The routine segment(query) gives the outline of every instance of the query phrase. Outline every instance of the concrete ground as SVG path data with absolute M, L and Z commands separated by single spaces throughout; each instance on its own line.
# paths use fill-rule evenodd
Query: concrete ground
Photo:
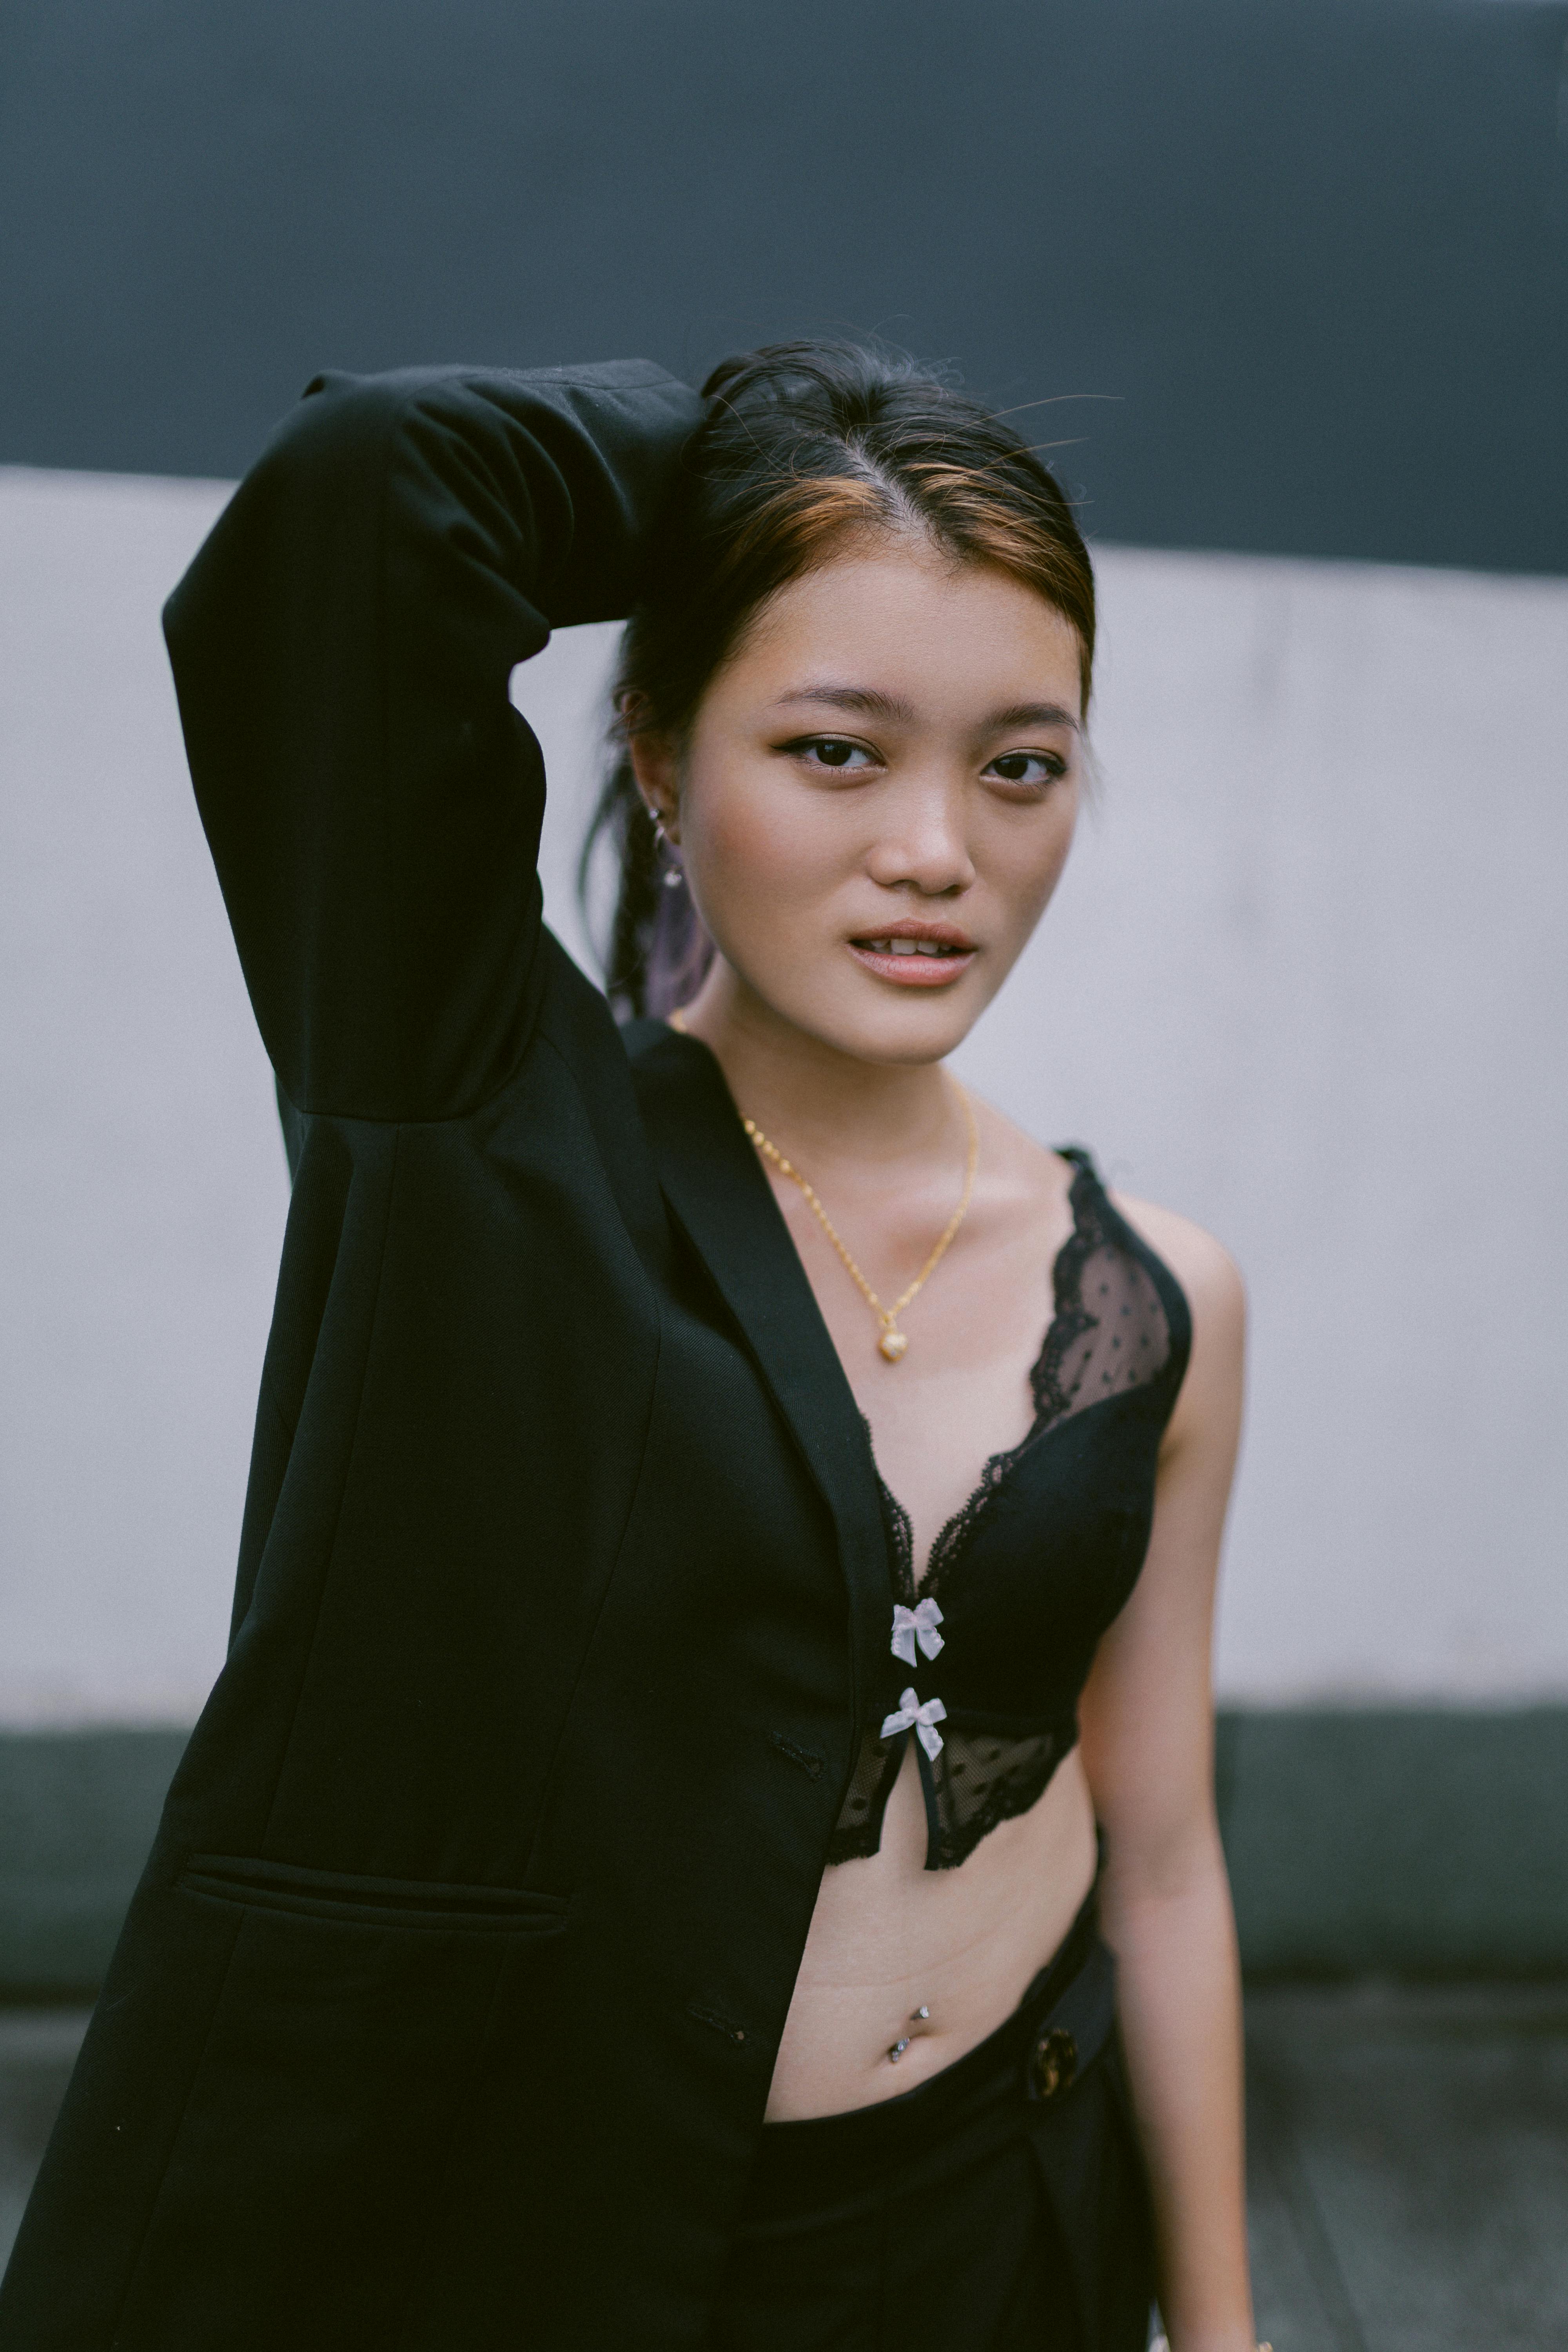
M 1562 2352 L 1568 2346 L 1568 1982 L 1525 1986 L 1254 1987 L 1247 1999 L 1251 2223 L 1258 2331 L 1283 2352 Z M 9 2249 L 32 2174 L 86 2021 L 80 2010 L 0 2011 L 0 2257 Z
M 1558 2352 L 1568 2347 L 1568 1982 L 1525 1986 L 1415 1987 L 1373 1983 L 1350 1989 L 1255 1988 L 1248 1994 L 1250 2209 L 1258 2330 L 1280 2352 Z

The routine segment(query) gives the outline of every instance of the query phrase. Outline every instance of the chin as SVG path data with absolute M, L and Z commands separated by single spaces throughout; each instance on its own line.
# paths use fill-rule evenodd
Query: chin
M 811 1014 L 802 1024 L 850 1057 L 874 1064 L 917 1066 L 942 1060 L 963 1041 L 984 1007 L 962 983 L 949 994 L 925 991 L 917 998 L 891 1001 L 879 991 L 875 1003 L 842 1002 L 811 1008 Z

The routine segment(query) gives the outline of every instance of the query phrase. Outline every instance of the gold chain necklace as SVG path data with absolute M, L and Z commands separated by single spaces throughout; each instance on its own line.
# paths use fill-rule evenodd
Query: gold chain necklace
M 884 1307 L 837 1232 L 812 1185 L 751 1119 L 742 1114 L 743 1129 L 758 1150 L 799 1189 L 852 1279 L 877 1317 L 879 1325 L 879 1351 L 889 1363 L 897 1363 L 908 1349 L 908 1336 L 897 1328 L 898 1318 L 924 1286 L 954 1238 L 970 1207 L 978 1163 L 979 1134 L 971 1102 L 964 1087 L 952 1079 L 966 1120 L 968 1141 L 965 1176 L 960 1202 L 916 1278 L 890 1307 Z M 669 1025 L 684 1035 L 690 1034 L 679 1009 L 668 1016 Z

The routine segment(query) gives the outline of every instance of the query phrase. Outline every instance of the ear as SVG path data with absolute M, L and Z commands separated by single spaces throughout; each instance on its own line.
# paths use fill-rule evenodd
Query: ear
M 668 737 L 651 731 L 630 734 L 627 746 L 636 782 L 650 814 L 661 824 L 669 841 L 679 843 L 679 768 L 674 748 Z

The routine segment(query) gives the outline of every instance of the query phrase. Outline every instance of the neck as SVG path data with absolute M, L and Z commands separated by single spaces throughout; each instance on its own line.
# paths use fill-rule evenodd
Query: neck
M 856 1166 L 874 1171 L 931 1151 L 950 1159 L 958 1106 L 940 1063 L 908 1065 L 867 1061 L 799 1029 L 758 997 L 721 958 L 716 958 L 697 998 L 686 1010 L 685 1027 L 714 1052 L 736 1104 L 803 1172 Z

